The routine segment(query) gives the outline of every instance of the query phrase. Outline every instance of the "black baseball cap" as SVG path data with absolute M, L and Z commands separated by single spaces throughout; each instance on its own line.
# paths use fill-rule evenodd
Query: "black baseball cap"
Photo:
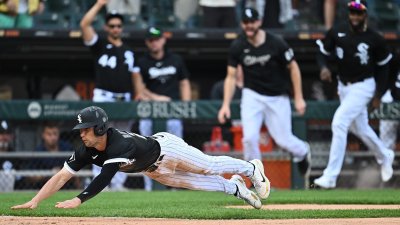
M 163 31 L 161 29 L 154 27 L 149 27 L 149 28 L 146 33 L 145 37 L 147 38 L 145 39 L 155 39 L 163 37 Z
M 363 0 L 353 0 L 348 3 L 348 9 L 351 11 L 357 11 L 366 12 L 367 10 L 367 2 Z
M 253 8 L 246 8 L 243 10 L 242 17 L 242 21 L 254 21 L 259 20 L 259 14 L 257 10 Z
M 105 22 L 108 23 L 109 21 L 110 20 L 114 18 L 116 18 L 120 19 L 123 24 L 124 20 L 124 17 L 116 11 L 114 10 L 106 14 L 105 18 Z

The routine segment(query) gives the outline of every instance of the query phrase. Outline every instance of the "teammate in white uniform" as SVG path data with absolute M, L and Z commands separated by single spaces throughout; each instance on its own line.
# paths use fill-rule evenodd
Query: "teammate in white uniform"
M 224 86 L 224 100 L 218 115 L 218 118 L 221 123 L 225 123 L 226 118 L 230 118 L 230 104 L 235 87 L 236 71 L 238 66 L 241 65 L 243 70 L 244 87 L 242 91 L 241 108 L 241 117 L 243 129 L 244 160 L 249 160 L 253 158 L 260 159 L 262 158 L 259 147 L 260 128 L 264 122 L 274 140 L 279 146 L 288 151 L 294 156 L 293 161 L 298 163 L 300 172 L 306 176 L 307 181 L 310 168 L 310 152 L 308 144 L 293 135 L 291 123 L 291 112 L 290 99 L 288 95 L 290 87 L 290 80 L 292 81 L 294 93 L 294 103 L 296 110 L 300 115 L 304 114 L 306 106 L 302 93 L 301 76 L 298 65 L 294 58 L 294 54 L 292 50 L 283 39 L 269 32 L 260 29 L 261 23 L 258 13 L 255 9 L 247 8 L 244 11 L 241 24 L 244 34 L 235 40 L 232 44 L 230 49 L 227 70 L 227 74 Z
M 142 172 L 163 184 L 174 187 L 208 191 L 221 191 L 244 200 L 258 210 L 262 206 L 261 199 L 266 199 L 270 192 L 270 183 L 265 175 L 262 163 L 258 160 L 253 160 L 249 162 L 225 156 L 210 156 L 191 146 L 177 136 L 164 132 L 148 137 L 107 127 L 108 118 L 103 109 L 93 106 L 81 110 L 77 117 L 77 124 L 73 129 L 78 129 L 83 143 L 65 163 L 63 168 L 49 180 L 32 200 L 24 204 L 12 207 L 13 209 L 28 208 L 36 208 L 41 201 L 55 193 L 79 170 L 90 164 L 95 164 L 102 167 L 101 172 L 84 191 L 74 198 L 56 204 L 56 208 L 74 208 L 93 197 L 109 184 L 113 176 L 119 171 L 130 173 Z M 241 176 L 237 174 L 249 177 L 256 189 L 257 195 L 247 188 Z M 230 173 L 235 174 L 229 181 L 220 175 Z
M 394 155 L 393 151 L 385 147 L 368 123 L 368 115 L 367 106 L 371 99 L 374 106 L 378 106 L 380 98 L 385 91 L 386 87 L 388 63 L 392 57 L 384 40 L 378 33 L 367 26 L 367 8 L 365 2 L 357 1 L 352 1 L 348 3 L 349 13 L 349 21 L 342 24 L 329 30 L 323 40 L 318 40 L 317 43 L 320 47 L 319 64 L 321 68 L 321 73 L 320 75 L 322 80 L 331 81 L 331 73 L 327 66 L 325 57 L 332 57 L 337 62 L 338 68 L 338 90 L 340 101 L 340 106 L 336 111 L 332 123 L 332 133 L 333 133 L 328 165 L 321 176 L 313 182 L 323 188 L 335 188 L 338 177 L 343 163 L 347 141 L 347 135 L 349 130 L 357 136 L 367 145 L 370 150 L 374 151 L 377 161 L 381 166 L 381 177 L 384 182 L 388 181 L 393 175 L 392 163 L 394 159 Z M 375 82 L 374 76 L 378 82 Z

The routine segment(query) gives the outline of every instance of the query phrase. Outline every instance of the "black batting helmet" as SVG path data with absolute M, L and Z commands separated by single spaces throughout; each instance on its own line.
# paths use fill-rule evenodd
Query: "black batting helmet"
M 93 127 L 94 129 L 94 134 L 98 136 L 104 135 L 106 133 L 108 126 L 108 117 L 106 113 L 102 108 L 95 106 L 91 106 L 81 110 L 77 115 L 77 119 L 78 123 L 73 129 L 73 130 Z

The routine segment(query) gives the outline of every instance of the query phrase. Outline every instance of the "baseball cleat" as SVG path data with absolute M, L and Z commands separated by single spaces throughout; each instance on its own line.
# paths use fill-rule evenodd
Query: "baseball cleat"
M 392 178 L 393 174 L 393 168 L 392 166 L 394 159 L 395 156 L 392 150 L 388 150 L 387 152 L 388 152 L 386 156 L 383 161 L 382 165 L 381 166 L 381 177 L 383 182 L 387 182 L 388 181 Z
M 264 172 L 264 168 L 262 163 L 259 159 L 255 159 L 250 161 L 250 163 L 254 165 L 254 169 L 253 176 L 250 177 L 251 181 L 253 184 L 258 195 L 261 199 L 267 199 L 270 193 L 270 182 L 266 176 Z
M 314 180 L 314 184 L 322 188 L 327 189 L 331 189 L 336 187 L 336 181 L 323 176 L 320 177 Z
M 255 193 L 247 188 L 245 183 L 241 176 L 237 175 L 233 175 L 230 180 L 232 182 L 235 184 L 236 184 L 237 190 L 235 194 L 234 194 L 238 199 L 242 199 L 252 206 L 257 209 L 260 209 L 262 206 L 261 200 L 260 199 Z

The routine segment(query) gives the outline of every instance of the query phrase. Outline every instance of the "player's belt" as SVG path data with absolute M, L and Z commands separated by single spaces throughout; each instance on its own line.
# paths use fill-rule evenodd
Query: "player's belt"
M 106 97 L 114 99 L 116 101 L 126 101 L 130 99 L 130 94 L 129 92 L 123 93 L 117 93 L 108 91 L 98 88 L 96 88 L 95 91 L 99 91 L 101 95 L 106 96 Z
M 158 169 L 159 165 L 160 165 L 162 160 L 165 155 L 160 155 L 158 159 L 157 159 L 155 163 L 154 163 L 144 170 L 146 172 L 153 172 Z
M 371 77 L 363 77 L 348 79 L 350 78 L 340 78 L 339 76 L 339 79 L 342 83 L 343 84 L 347 86 L 348 85 L 350 85 L 356 83 L 361 82 Z

